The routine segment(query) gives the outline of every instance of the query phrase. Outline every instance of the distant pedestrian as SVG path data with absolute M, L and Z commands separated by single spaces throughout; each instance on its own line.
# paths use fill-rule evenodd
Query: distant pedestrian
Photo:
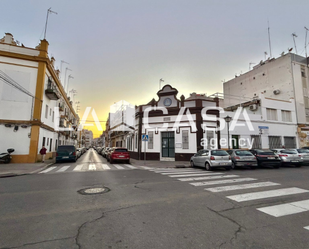
M 43 146 L 41 150 L 40 149 L 40 153 L 42 156 L 42 161 L 43 163 L 45 161 L 45 157 L 47 149 Z

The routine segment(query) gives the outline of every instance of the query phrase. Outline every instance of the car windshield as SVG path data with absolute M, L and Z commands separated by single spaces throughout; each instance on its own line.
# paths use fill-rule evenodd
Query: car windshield
M 243 151 L 239 150 L 241 151 L 235 151 L 235 154 L 239 156 L 253 156 L 252 153 L 251 153 L 248 151 Z
M 114 150 L 116 151 L 114 152 L 127 152 L 127 149 L 123 148 L 119 148 Z
M 294 151 L 288 150 L 282 150 L 281 153 L 290 154 L 298 154 Z
M 297 149 L 297 152 L 300 153 L 309 153 L 309 150 L 307 149 Z
M 59 146 L 57 150 L 60 151 L 67 151 L 72 152 L 70 151 L 75 151 L 75 147 L 73 146 Z
M 273 151 L 258 151 L 257 154 L 262 155 L 275 155 Z
M 213 150 L 212 152 L 211 150 L 211 155 L 216 156 L 227 156 L 228 154 L 226 151 L 222 150 Z

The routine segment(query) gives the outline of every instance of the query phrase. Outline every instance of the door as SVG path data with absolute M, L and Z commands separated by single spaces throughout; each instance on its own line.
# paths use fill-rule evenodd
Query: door
M 175 151 L 174 136 L 174 132 L 162 132 L 162 157 L 175 157 Z
M 232 135 L 232 148 L 235 149 L 239 149 L 239 135 Z

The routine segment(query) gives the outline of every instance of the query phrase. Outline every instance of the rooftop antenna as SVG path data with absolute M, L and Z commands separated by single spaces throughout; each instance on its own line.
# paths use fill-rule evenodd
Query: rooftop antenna
M 270 54 L 270 58 L 272 58 L 271 45 L 270 31 L 269 23 L 269 19 L 268 21 L 268 34 L 269 46 Z
M 307 48 L 307 38 L 308 28 L 304 27 L 306 31 L 305 40 L 305 52 L 306 58 L 307 66 L 308 68 L 308 63 Z
M 61 60 L 60 69 L 60 79 L 61 81 L 62 71 L 62 64 L 64 63 L 69 65 L 69 63 L 65 61 Z
M 51 13 L 58 14 L 58 13 L 51 10 L 51 6 L 47 11 L 47 14 L 45 28 L 44 35 L 44 39 L 45 41 L 46 37 L 47 26 L 49 13 Z
M 294 33 L 292 33 L 292 35 L 294 43 L 295 51 L 297 55 L 297 50 L 295 41 L 295 37 L 296 37 L 298 36 Z
M 159 90 L 161 90 L 161 82 L 163 82 L 165 81 L 161 78 L 159 81 Z

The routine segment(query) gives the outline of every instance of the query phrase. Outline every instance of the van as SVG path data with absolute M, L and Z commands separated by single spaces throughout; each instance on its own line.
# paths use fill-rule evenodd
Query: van
M 63 161 L 72 161 L 76 162 L 77 158 L 76 147 L 73 145 L 60 145 L 59 147 L 58 145 L 56 156 L 56 163 Z

